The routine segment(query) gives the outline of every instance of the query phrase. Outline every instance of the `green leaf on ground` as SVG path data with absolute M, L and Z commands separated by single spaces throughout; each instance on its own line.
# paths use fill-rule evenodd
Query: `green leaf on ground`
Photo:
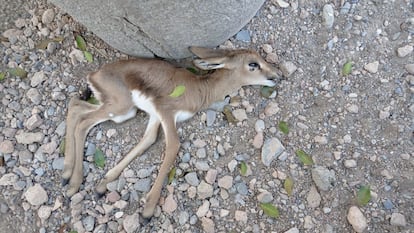
M 94 155 L 94 159 L 95 165 L 101 168 L 104 168 L 105 164 L 105 156 L 103 152 L 98 148 L 96 148 Z
M 5 79 L 6 75 L 6 73 L 2 72 L 0 72 L 0 81 L 3 81 Z
M 175 98 L 179 97 L 184 94 L 184 93 L 186 89 L 187 88 L 183 85 L 178 85 L 178 87 L 177 85 L 169 96 Z
M 93 56 L 90 52 L 86 51 L 83 51 L 85 59 L 90 63 L 94 62 L 93 61 Z
M 59 146 L 59 152 L 62 154 L 64 154 L 65 150 L 65 145 L 66 141 L 65 143 L 66 139 L 64 137 L 61 141 L 60 145 Z
M 277 208 L 278 207 L 276 207 L 269 203 L 260 203 L 260 206 L 261 208 L 267 216 L 275 218 L 278 218 L 279 216 L 279 212 Z
M 293 188 L 294 184 L 293 180 L 289 177 L 285 179 L 284 184 L 284 188 L 286 191 L 289 197 L 290 196 L 291 196 L 293 192 Z
M 223 112 L 226 118 L 229 123 L 233 123 L 234 124 L 238 122 L 238 121 L 234 116 L 231 110 L 231 107 L 228 105 L 227 105 L 223 108 Z
M 23 69 L 19 67 L 15 67 L 17 68 L 12 68 L 7 71 L 13 76 L 17 76 L 21 78 L 23 78 L 27 77 L 27 75 L 28 73 Z
M 241 161 L 240 164 L 240 173 L 243 177 L 244 176 L 247 174 L 247 168 L 248 170 L 247 164 L 243 161 Z
M 275 87 L 263 86 L 261 89 L 261 95 L 266 98 L 269 98 L 275 90 Z
M 352 71 L 352 63 L 351 61 L 347 61 L 344 65 L 342 69 L 342 75 L 346 76 L 350 74 Z
M 284 121 L 280 121 L 278 126 L 280 131 L 283 133 L 287 135 L 289 132 L 288 123 Z
M 78 34 L 75 38 L 77 46 L 80 49 L 78 50 L 85 51 L 86 51 L 86 43 L 84 39 L 79 35 Z
M 43 50 L 47 48 L 48 44 L 51 42 L 62 42 L 64 39 L 64 37 L 55 37 L 57 38 L 49 39 L 45 39 L 41 41 L 36 46 L 37 49 L 43 49 Z
M 97 105 L 99 104 L 99 100 L 98 100 L 93 96 L 91 96 L 87 101 L 87 102 L 92 104 Z
M 314 163 L 313 159 L 307 154 L 302 150 L 300 149 L 298 150 L 296 150 L 296 154 L 301 162 L 305 165 L 313 165 Z
M 170 183 L 174 180 L 176 172 L 176 167 L 173 167 L 170 171 L 168 175 L 168 184 L 172 184 Z
M 361 186 L 358 191 L 357 194 L 357 199 L 358 203 L 360 206 L 364 206 L 367 205 L 371 198 L 370 186 Z

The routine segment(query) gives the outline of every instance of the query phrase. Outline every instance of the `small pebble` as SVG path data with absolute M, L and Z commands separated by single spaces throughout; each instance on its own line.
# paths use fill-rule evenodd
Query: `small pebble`
M 405 227 L 407 225 L 406 221 L 405 216 L 399 213 L 393 213 L 391 216 L 390 223 L 392 226 L 396 226 Z
M 352 225 L 353 229 L 358 233 L 360 233 L 364 232 L 367 227 L 367 220 L 363 214 L 358 207 L 354 206 L 351 206 L 348 212 L 347 218 L 348 222 Z
M 344 166 L 347 168 L 354 168 L 358 165 L 357 164 L 356 160 L 350 159 L 349 160 L 345 160 L 344 162 Z
M 325 4 L 323 8 L 322 14 L 324 21 L 325 26 L 328 28 L 332 28 L 334 23 L 334 10 L 331 4 Z
M 410 45 L 406 45 L 406 46 L 401 47 L 397 49 L 397 53 L 398 57 L 402 57 L 401 58 L 405 57 L 411 53 L 412 53 L 414 48 Z
M 374 61 L 376 62 L 369 63 L 364 66 L 364 69 L 368 71 L 369 73 L 373 73 L 373 74 L 377 73 L 379 65 L 379 62 L 378 61 Z

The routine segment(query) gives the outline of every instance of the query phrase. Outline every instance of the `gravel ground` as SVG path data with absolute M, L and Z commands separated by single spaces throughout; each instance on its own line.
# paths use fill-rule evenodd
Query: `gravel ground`
M 19 67 L 27 71 L 27 77 L 19 78 L 8 73 L 0 85 L 1 110 L 0 123 L 0 232 L 134 232 L 207 232 L 414 232 L 414 57 L 412 36 L 414 32 L 413 2 L 400 0 L 390 1 L 268 1 L 246 27 L 222 47 L 249 47 L 257 50 L 270 62 L 279 67 L 284 77 L 279 83 L 276 95 L 267 98 L 261 97 L 259 88 L 245 87 L 231 97 L 230 108 L 238 123 L 229 123 L 224 114 L 207 111 L 197 114 L 193 119 L 178 126 L 182 144 L 177 161 L 175 178 L 164 189 L 154 217 L 149 222 L 141 218 L 139 200 L 148 190 L 157 173 L 163 148 L 163 137 L 147 152 L 128 167 L 119 179 L 108 185 L 109 192 L 99 200 L 93 191 L 100 178 L 136 144 L 143 132 L 147 118 L 143 114 L 119 126 L 108 122 L 93 128 L 87 140 L 84 167 L 85 179 L 80 191 L 69 199 L 64 195 L 65 188 L 60 183 L 63 158 L 59 148 L 65 133 L 65 118 L 68 100 L 85 86 L 84 76 L 106 62 L 128 57 L 110 48 L 63 12 L 42 0 L 12 4 L 1 2 L 1 56 L 0 72 L 4 73 L 10 68 Z M 94 62 L 88 63 L 74 44 L 74 34 L 81 34 L 88 43 L 88 50 L 93 54 Z M 371 199 L 367 205 L 357 205 L 356 197 L 359 188 L 370 186 Z M 107 156 L 104 170 L 94 164 L 92 157 L 97 147 Z M 261 203 L 269 203 L 279 209 L 280 215 L 277 219 L 267 216 L 261 208 Z M 294 153 L 300 148 L 313 158 L 314 165 L 304 165 Z M 279 128 L 281 120 L 288 123 L 289 134 L 283 134 Z M 352 62 L 352 71 L 346 75 L 342 74 L 343 65 Z M 286 179 L 293 181 L 292 193 L 288 193 L 284 186 Z M 247 165 L 247 172 L 241 172 L 243 164 Z

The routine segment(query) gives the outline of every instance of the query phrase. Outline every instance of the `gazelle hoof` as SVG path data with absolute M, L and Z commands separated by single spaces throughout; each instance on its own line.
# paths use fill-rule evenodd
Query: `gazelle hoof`
M 70 179 L 62 179 L 61 182 L 62 186 L 66 186 L 69 182 Z

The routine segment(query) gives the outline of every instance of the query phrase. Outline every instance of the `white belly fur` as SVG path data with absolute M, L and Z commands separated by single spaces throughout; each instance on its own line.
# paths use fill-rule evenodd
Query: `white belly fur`
M 144 95 L 139 91 L 138 90 L 134 90 L 133 92 L 132 90 L 132 99 L 136 107 L 146 112 L 150 115 L 155 116 L 153 115 L 158 115 L 154 104 L 152 101 L 152 99 Z M 174 119 L 175 117 L 175 122 L 181 122 L 190 119 L 194 114 L 194 113 L 186 111 L 179 111 L 175 114 Z
M 144 95 L 139 91 L 137 90 L 135 90 L 131 92 L 132 96 L 132 99 L 136 107 L 146 112 L 151 115 L 157 115 L 156 113 L 156 109 L 153 102 L 152 102 L 151 98 L 148 97 Z

